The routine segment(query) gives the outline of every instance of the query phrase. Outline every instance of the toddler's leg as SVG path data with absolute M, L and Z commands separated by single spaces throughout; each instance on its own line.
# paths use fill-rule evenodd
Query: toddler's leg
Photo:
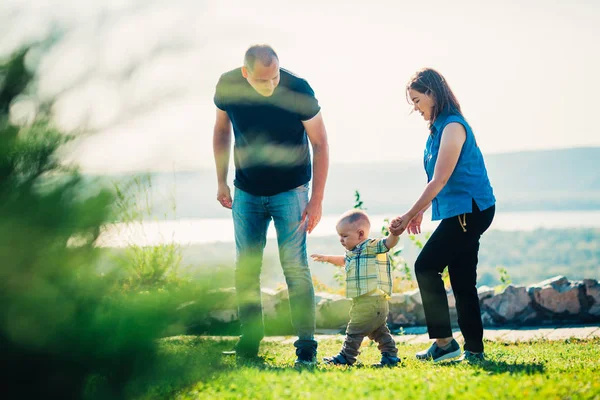
M 339 353 L 347 360 L 349 364 L 354 364 L 357 358 L 360 353 L 360 347 L 365 336 L 364 334 L 353 334 L 347 333 L 342 349 Z
M 374 331 L 367 336 L 372 340 L 378 343 L 378 347 L 381 353 L 386 353 L 390 356 L 396 356 L 398 352 L 395 342 L 386 324 L 384 323 Z
M 346 364 L 352 364 L 356 362 L 357 357 L 360 353 L 359 349 L 365 336 L 371 331 L 373 325 L 369 325 L 369 322 L 372 318 L 374 308 L 373 299 L 365 299 L 357 298 L 353 300 L 350 312 L 350 320 L 347 327 L 345 341 L 338 356 L 325 358 L 325 362 L 333 364 L 345 364 L 343 362 L 335 362 L 341 358 L 346 361 Z
M 400 360 L 397 356 L 398 351 L 394 340 L 387 326 L 386 322 L 389 309 L 389 305 L 386 298 L 382 297 L 378 302 L 377 307 L 378 310 L 377 315 L 379 318 L 375 320 L 377 328 L 371 332 L 368 337 L 378 343 L 378 347 L 382 355 L 381 361 L 373 366 L 378 367 L 390 367 L 398 365 Z

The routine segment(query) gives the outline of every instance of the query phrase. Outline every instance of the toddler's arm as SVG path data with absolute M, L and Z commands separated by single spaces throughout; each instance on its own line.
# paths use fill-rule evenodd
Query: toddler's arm
M 389 233 L 391 234 L 387 236 L 385 244 L 387 248 L 391 250 L 394 246 L 396 246 L 399 241 L 399 237 L 400 236 Z
M 334 265 L 342 267 L 345 266 L 345 256 L 329 255 L 312 254 L 311 257 L 313 261 L 330 263 Z

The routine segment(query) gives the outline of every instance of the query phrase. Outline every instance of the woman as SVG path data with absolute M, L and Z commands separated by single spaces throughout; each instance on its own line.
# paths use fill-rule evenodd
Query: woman
M 459 325 L 465 341 L 463 354 L 461 360 L 475 361 L 484 359 L 483 332 L 476 282 L 476 268 L 478 260 L 479 239 L 491 224 L 495 211 L 495 198 L 487 174 L 483 158 L 472 130 L 462 114 L 459 103 L 442 75 L 435 70 L 426 68 L 420 71 L 411 79 L 406 88 L 408 100 L 429 124 L 430 135 L 427 140 L 424 156 L 424 166 L 429 181 L 421 195 L 409 211 L 391 221 L 390 232 L 400 234 L 405 230 L 412 234 L 419 233 L 424 211 L 432 206 L 432 220 L 442 220 L 425 245 L 415 263 L 415 272 L 420 290 L 430 339 L 436 339 L 430 348 L 417 354 L 417 359 L 439 361 L 461 356 L 460 346 L 452 336 L 447 296 L 441 276 L 442 272 L 447 265 L 455 298 Z

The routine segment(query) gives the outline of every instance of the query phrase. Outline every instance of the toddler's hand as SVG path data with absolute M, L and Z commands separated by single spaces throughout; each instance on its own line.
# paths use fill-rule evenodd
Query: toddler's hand
M 400 226 L 402 222 L 402 221 L 401 217 L 397 217 L 393 219 L 390 221 L 388 229 L 392 234 L 396 234 L 395 232 L 397 231 Z
M 312 254 L 311 257 L 313 261 L 320 262 L 327 262 L 326 258 L 327 258 L 326 256 L 318 254 Z
M 389 229 L 390 232 L 394 235 L 398 236 L 400 235 L 406 230 L 407 226 L 410 221 L 406 215 L 405 215 L 394 218 L 390 224 Z

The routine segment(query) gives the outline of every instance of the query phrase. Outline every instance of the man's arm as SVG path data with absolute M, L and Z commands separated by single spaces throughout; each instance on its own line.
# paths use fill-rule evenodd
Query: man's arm
M 222 206 L 230 209 L 232 206 L 232 200 L 230 190 L 227 184 L 227 180 L 231 145 L 231 139 L 232 133 L 231 122 L 226 112 L 217 107 L 216 119 L 213 136 L 213 149 L 217 175 L 218 186 L 217 199 Z
M 329 164 L 329 150 L 326 129 L 320 112 L 311 119 L 303 122 L 306 131 L 312 147 L 313 155 L 313 173 L 312 192 L 310 200 L 306 208 L 303 213 L 302 221 L 308 219 L 307 230 L 310 233 L 317 225 L 321 219 L 322 211 L 322 205 Z

